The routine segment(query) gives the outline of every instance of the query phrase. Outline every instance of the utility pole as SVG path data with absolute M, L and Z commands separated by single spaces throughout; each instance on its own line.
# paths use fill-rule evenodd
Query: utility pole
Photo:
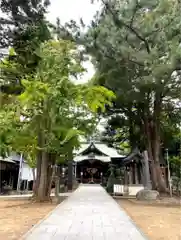
M 172 197 L 172 184 L 171 179 L 170 168 L 169 157 L 168 153 L 168 149 L 166 149 L 166 156 L 168 171 L 168 177 L 169 187 L 170 197 Z

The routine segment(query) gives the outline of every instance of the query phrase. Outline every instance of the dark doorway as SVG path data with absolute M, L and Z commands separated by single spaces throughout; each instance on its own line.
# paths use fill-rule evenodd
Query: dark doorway
M 98 160 L 85 160 L 77 164 L 77 176 L 80 182 L 85 183 L 95 184 L 99 184 L 102 183 L 102 180 L 105 175 L 107 172 L 108 167 L 108 163 L 104 163 Z

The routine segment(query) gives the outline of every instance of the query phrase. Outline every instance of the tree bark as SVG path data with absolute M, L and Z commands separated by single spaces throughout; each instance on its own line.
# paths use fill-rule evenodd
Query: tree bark
M 36 186 L 36 179 L 35 168 L 32 168 L 33 180 L 33 193 L 34 193 Z
M 144 188 L 145 186 L 145 189 L 151 190 L 152 188 L 150 176 L 149 163 L 148 155 L 147 151 L 144 151 L 143 156 L 143 165 L 142 163 L 144 178 L 145 182 L 143 183 L 145 183 Z
M 37 195 L 37 191 L 39 186 L 41 173 L 42 156 L 42 152 L 41 150 L 37 150 L 37 157 L 36 168 L 37 172 L 36 174 L 36 178 L 33 190 L 33 195 L 35 196 Z M 42 136 L 41 130 L 39 127 L 37 135 L 38 137 L 38 147 L 41 148 L 42 148 L 42 139 L 43 141 Z
M 68 160 L 68 180 L 67 184 L 69 192 L 70 191 L 72 191 L 73 187 L 73 165 L 72 160 Z
M 133 124 L 131 119 L 129 116 L 129 140 L 131 148 L 131 152 L 132 151 L 135 149 L 136 145 L 134 135 Z
M 34 194 L 35 201 L 41 202 L 45 201 L 49 201 L 51 200 L 50 196 L 51 192 L 52 174 L 52 167 L 50 167 L 54 164 L 51 162 L 55 159 L 53 159 L 51 154 L 46 151 L 47 136 L 46 135 L 45 130 L 48 131 L 51 129 L 51 121 L 49 115 L 49 108 L 47 100 L 46 100 L 40 104 L 42 104 L 43 115 L 40 117 L 39 121 L 39 125 L 37 130 L 38 142 L 38 146 L 40 150 L 38 150 L 37 159 L 37 174 L 36 185 L 35 189 Z
M 49 173 L 48 177 L 49 176 L 48 180 L 49 184 L 48 194 L 50 195 L 51 194 L 52 184 L 55 179 L 56 173 L 56 167 L 57 169 L 56 162 L 56 155 L 51 153 L 49 155 L 49 164 L 50 162 L 49 167 Z
M 34 196 L 36 196 L 40 182 L 41 171 L 42 157 L 42 152 L 40 151 L 38 151 L 37 157 L 36 170 L 37 168 L 36 178 L 33 191 L 34 191 Z
M 160 115 L 162 104 L 162 100 L 160 94 L 157 94 L 156 92 L 155 97 L 154 105 L 153 122 L 153 142 L 152 140 L 153 146 L 152 148 L 153 152 L 153 156 L 155 164 L 156 176 L 157 174 L 158 191 L 162 192 L 166 192 L 166 182 L 165 182 L 161 172 L 160 169 Z
M 131 107 L 128 112 L 129 129 L 129 140 L 131 148 L 131 152 L 132 151 L 137 147 L 137 143 L 135 139 L 137 138 L 135 138 L 134 129 L 134 125 L 133 121 L 134 117 L 131 109 L 133 108 Z
M 49 171 L 48 166 L 49 168 L 48 163 L 48 158 L 47 153 L 43 151 L 42 155 L 41 170 L 40 181 L 37 191 L 36 197 L 36 201 L 42 202 L 47 201 L 51 200 L 50 199 L 50 196 L 47 195 L 49 195 L 47 189 L 48 191 L 48 169 Z
M 47 188 L 46 192 L 47 190 L 47 195 L 50 200 L 51 191 L 52 189 L 52 185 L 54 178 L 55 173 L 54 172 L 54 167 L 50 162 L 47 170 L 48 171 L 47 178 Z
M 157 189 L 158 184 L 157 182 L 157 178 L 155 166 L 153 157 L 152 140 L 151 128 L 150 123 L 147 117 L 145 117 L 144 121 L 145 129 L 145 133 L 147 140 L 147 148 L 149 161 L 151 173 L 152 187 L 154 190 Z
M 58 166 L 55 173 L 55 194 L 56 200 L 59 205 L 60 202 L 60 198 L 59 194 L 60 190 L 60 167 Z

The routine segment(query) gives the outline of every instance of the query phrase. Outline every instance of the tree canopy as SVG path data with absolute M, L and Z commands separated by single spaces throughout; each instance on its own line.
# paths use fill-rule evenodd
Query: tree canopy
M 112 125 L 113 129 L 117 129 L 117 134 L 127 132 L 131 148 L 133 149 L 137 146 L 142 150 L 148 150 L 151 168 L 153 188 L 161 189 L 165 189 L 164 181 L 161 175 L 160 166 L 160 160 L 164 147 L 169 145 L 170 136 L 179 131 L 180 117 L 180 92 L 181 88 L 180 67 L 181 54 L 180 41 L 181 34 L 180 21 L 180 2 L 175 0 L 171 1 L 168 0 L 154 1 L 149 2 L 144 0 L 138 1 L 134 0 L 122 1 L 106 1 L 102 0 L 102 8 L 96 15 L 87 33 L 82 33 L 79 26 L 69 24 L 69 32 L 73 31 L 72 39 L 79 44 L 83 44 L 86 52 L 92 56 L 92 60 L 96 69 L 96 76 L 93 84 L 105 86 L 115 92 L 116 98 L 112 107 L 107 107 L 106 116 L 112 117 Z M 75 34 L 76 30 L 79 34 Z
M 24 152 L 29 157 L 36 158 L 37 164 L 37 187 L 37 199 L 42 200 L 48 198 L 50 194 L 50 189 L 49 185 L 52 174 L 51 165 L 55 164 L 63 154 L 65 159 L 69 159 L 72 155 L 73 149 L 79 146 L 79 135 L 83 134 L 91 134 L 95 126 L 96 117 L 97 111 L 105 111 L 105 104 L 111 105 L 111 101 L 115 96 L 113 92 L 103 87 L 85 85 L 76 85 L 73 80 L 85 71 L 81 64 L 80 55 L 79 51 L 75 44 L 62 40 L 57 41 L 51 40 L 41 44 L 37 55 L 41 58 L 34 72 L 25 75 L 21 81 L 24 90 L 21 94 L 15 97 L 12 103 L 5 103 L 1 113 L 3 118 L 6 114 L 4 109 L 9 110 L 6 118 L 6 122 L 2 122 L 2 130 L 1 138 L 4 142 L 4 152 L 8 148 Z M 6 58 L 2 63 L 7 64 L 8 68 L 11 72 L 16 67 Z M 3 140 L 3 135 L 6 138 Z
M 1 63 L 1 102 L 3 107 L 0 112 L 1 128 L 0 132 L 2 141 L 1 150 L 3 155 L 9 148 L 17 148 L 18 142 L 20 151 L 26 151 L 36 156 L 37 172 L 37 190 L 36 194 L 41 200 L 49 196 L 47 183 L 50 183 L 51 173 L 50 166 L 56 163 L 57 159 L 63 156 L 67 159 L 72 158 L 72 150 L 79 145 L 78 135 L 84 134 L 89 135 L 95 128 L 98 115 L 109 119 L 107 129 L 103 136 L 104 140 L 122 149 L 134 150 L 137 146 L 141 151 L 148 150 L 153 188 L 162 191 L 166 191 L 166 184 L 160 170 L 160 161 L 164 156 L 165 148 L 169 149 L 173 159 L 178 158 L 180 145 L 180 125 L 181 59 L 181 49 L 180 45 L 181 33 L 180 11 L 181 3 L 176 0 L 147 1 L 143 0 L 112 1 L 102 0 L 102 9 L 98 11 L 87 31 L 82 32 L 80 26 L 73 21 L 62 26 L 58 20 L 53 33 L 59 41 L 49 40 L 55 37 L 51 35 L 50 27 L 44 16 L 49 1 L 1 1 L 1 8 L 4 13 L 10 13 L 10 19 L 0 18 L 1 34 L 5 34 L 9 37 L 2 42 L 0 46 L 11 45 L 10 53 Z M 74 84 L 75 79 L 84 72 L 81 61 L 89 54 L 97 72 L 89 83 L 81 85 Z M 172 166 L 180 161 L 173 160 Z M 82 19 L 80 24 L 84 27 Z M 13 24 L 13 28 L 7 27 Z M 20 116 L 24 119 L 20 121 Z

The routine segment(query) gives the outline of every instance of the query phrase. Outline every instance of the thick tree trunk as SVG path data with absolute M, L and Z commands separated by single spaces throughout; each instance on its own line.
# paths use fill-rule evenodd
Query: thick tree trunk
M 145 189 L 151 190 L 152 188 L 151 180 L 150 175 L 149 162 L 148 153 L 149 152 L 145 151 L 143 153 L 143 161 L 142 168 L 143 166 L 144 181 L 145 179 L 144 185 Z
M 33 193 L 35 191 L 36 185 L 36 178 L 35 169 L 33 167 L 32 171 L 33 179 Z
M 60 198 L 59 194 L 60 190 L 60 169 L 59 165 L 56 169 L 55 174 L 55 195 L 57 203 L 60 203 Z
M 48 154 L 46 152 L 42 152 L 42 156 L 41 167 L 41 173 L 40 175 L 39 184 L 36 190 L 35 197 L 34 195 L 35 201 L 42 202 L 46 201 L 50 201 L 50 195 L 48 191 L 50 182 L 49 181 L 49 175 L 52 173 L 49 173 L 49 161 Z
M 73 149 L 69 149 L 69 151 L 67 155 L 68 163 L 68 177 L 67 186 L 69 191 L 72 191 L 73 187 Z
M 145 133 L 147 140 L 147 147 L 148 155 L 150 166 L 151 173 L 152 187 L 154 190 L 157 189 L 157 184 L 158 186 L 156 172 L 153 156 L 152 141 L 151 127 L 148 119 L 146 117 L 144 121 L 145 129 Z
M 72 160 L 68 160 L 68 179 L 67 186 L 69 191 L 72 191 L 73 187 L 73 165 Z
M 134 137 L 133 123 L 132 122 L 130 118 L 129 123 L 130 121 L 129 128 L 129 140 L 131 148 L 131 152 L 132 151 L 136 148 L 136 145 Z
M 156 176 L 157 174 L 158 191 L 162 192 L 166 192 L 166 183 L 162 175 L 160 168 L 160 115 L 162 103 L 161 95 L 157 94 L 155 96 L 154 109 L 153 120 L 153 140 L 152 142 L 153 146 L 152 148 L 153 152 L 153 156 L 155 164 Z
M 33 195 L 35 196 L 37 195 L 37 191 L 39 186 L 41 173 L 42 156 L 42 152 L 41 150 L 37 150 L 37 157 L 36 168 L 37 172 L 36 174 L 36 178 L 33 190 Z M 42 142 L 43 144 L 42 139 L 43 141 L 42 137 L 42 133 L 40 129 L 39 127 L 37 135 L 38 137 L 38 147 L 41 148 L 42 148 Z
M 50 153 L 49 156 L 49 161 L 48 176 L 48 184 L 49 182 L 48 187 L 48 188 L 47 192 L 48 190 L 48 195 L 52 194 L 51 193 L 52 186 L 54 179 L 55 181 L 56 168 L 56 164 L 55 166 L 56 160 L 56 156 Z
M 47 197 L 48 195 L 50 200 L 50 198 L 52 187 L 52 185 L 54 177 L 54 170 L 53 165 L 51 165 L 49 164 L 48 168 L 47 172 L 48 170 L 47 179 L 47 191 L 46 189 L 47 193 Z
M 39 122 L 39 127 L 37 132 L 38 140 L 38 147 L 43 150 L 38 150 L 37 167 L 37 174 L 36 185 L 34 193 L 34 197 L 35 201 L 43 202 L 44 201 L 49 201 L 51 200 L 50 196 L 51 192 L 51 181 L 52 175 L 51 158 L 51 154 L 47 153 L 45 149 L 46 147 L 47 140 L 46 138 L 46 134 L 44 134 L 44 130 L 48 131 L 51 127 L 51 120 L 49 116 L 49 112 L 48 103 L 46 99 L 45 101 L 41 103 L 42 105 L 43 115 L 40 117 Z
M 134 128 L 133 117 L 134 119 L 133 114 L 131 109 L 130 109 L 128 114 L 129 128 L 129 142 L 131 147 L 131 151 L 132 151 L 137 147 L 137 143 L 135 139 L 136 139 L 135 136 L 134 132 Z
M 36 178 L 33 191 L 34 191 L 34 196 L 38 195 L 37 194 L 38 189 L 40 182 L 41 171 L 42 157 L 42 152 L 40 151 L 38 151 L 37 157 L 36 170 L 37 168 Z
M 166 192 L 167 188 L 166 190 L 166 183 L 162 175 L 162 173 L 160 167 L 160 142 L 159 135 L 158 137 L 156 133 L 155 132 L 154 146 L 153 150 L 155 165 L 155 169 L 157 177 L 157 181 L 158 185 L 157 187 L 159 192 Z

